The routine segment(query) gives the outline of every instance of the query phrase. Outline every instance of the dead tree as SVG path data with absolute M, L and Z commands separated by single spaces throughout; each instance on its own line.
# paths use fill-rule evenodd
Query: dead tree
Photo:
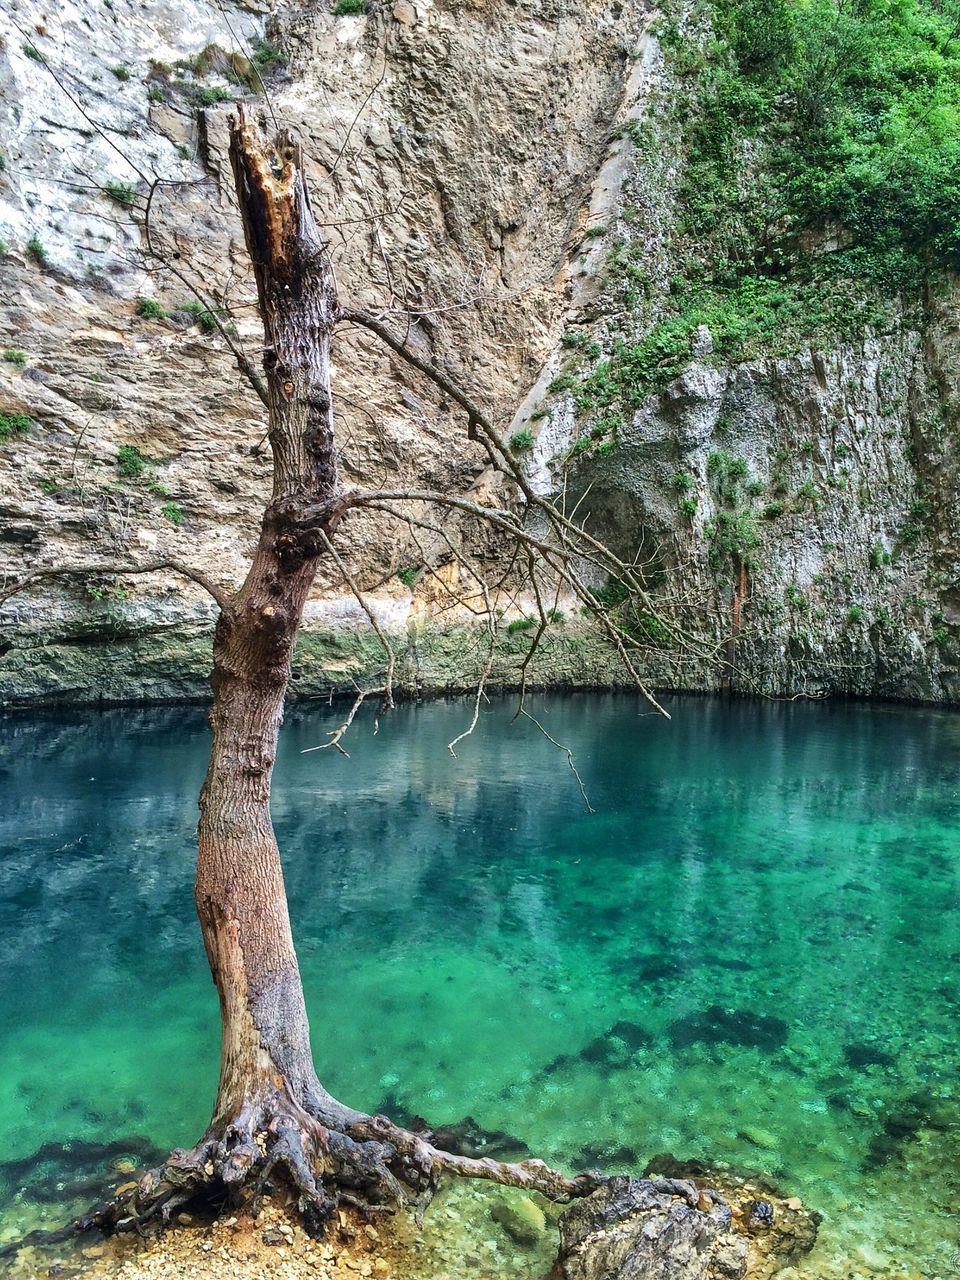
M 542 575 L 587 605 L 636 684 L 661 711 L 636 666 L 637 637 L 593 597 L 581 576 L 585 563 L 603 568 L 655 611 L 637 565 L 621 561 L 559 505 L 537 495 L 484 413 L 443 370 L 409 349 L 380 318 L 340 306 L 328 251 L 312 216 L 299 143 L 285 129 L 270 135 L 240 109 L 231 126 L 231 161 L 264 332 L 263 378 L 246 370 L 268 410 L 274 486 L 261 522 L 258 545 L 245 580 L 234 593 L 212 582 L 201 572 L 173 561 L 40 570 L 1 592 L 1 600 L 47 576 L 73 573 L 179 571 L 205 587 L 220 607 L 213 648 L 212 751 L 200 798 L 196 906 L 223 1019 L 220 1079 L 212 1121 L 195 1148 L 175 1151 L 136 1185 L 84 1219 L 82 1225 L 124 1231 L 169 1218 L 181 1205 L 204 1196 L 221 1201 L 281 1173 L 295 1192 L 308 1229 L 319 1231 L 339 1202 L 385 1207 L 427 1203 L 444 1172 L 536 1190 L 559 1201 L 593 1190 L 599 1175 L 565 1176 L 534 1159 L 512 1164 L 457 1155 L 435 1148 L 428 1135 L 404 1131 L 386 1117 L 365 1115 L 331 1097 L 316 1075 L 279 854 L 270 814 L 271 781 L 292 659 L 305 604 L 323 558 L 332 558 L 363 603 L 334 546 L 338 528 L 350 511 L 362 507 L 446 537 L 424 512 L 433 503 L 492 526 L 512 544 L 537 600 L 538 625 L 520 680 L 548 622 L 549 600 Z M 481 504 L 456 495 L 413 489 L 345 490 L 338 475 L 330 368 L 331 346 L 338 323 L 363 324 L 461 406 L 491 465 L 512 479 L 518 504 Z M 465 560 L 485 604 L 492 663 L 497 621 L 483 577 Z M 391 705 L 393 662 L 388 640 L 379 630 L 388 656 L 385 679 L 375 692 Z M 367 691 L 363 691 L 328 745 L 338 745 Z M 679 649 L 699 643 L 665 618 Z M 472 724 L 484 691 L 480 678 Z

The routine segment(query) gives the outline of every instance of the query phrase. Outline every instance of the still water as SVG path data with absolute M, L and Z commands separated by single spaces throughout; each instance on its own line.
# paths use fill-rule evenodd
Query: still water
M 347 744 L 352 757 L 301 751 L 322 742 L 337 712 L 315 702 L 291 711 L 282 735 L 274 802 L 320 1077 L 344 1102 L 448 1123 L 469 1115 L 567 1168 L 639 1169 L 657 1152 L 721 1162 L 769 1178 L 826 1215 L 819 1245 L 798 1275 L 910 1275 L 945 1280 L 960 1274 L 960 714 L 927 710 L 833 704 L 762 704 L 674 698 L 669 724 L 626 695 L 541 697 L 536 709 L 553 736 L 572 746 L 595 812 L 587 814 L 564 757 L 504 700 L 485 708 L 478 730 L 451 758 L 445 746 L 470 720 L 464 701 L 403 706 L 384 720 L 376 738 L 362 721 Z M 63 1216 L 89 1151 L 189 1145 L 203 1128 L 215 1094 L 218 1017 L 192 907 L 193 831 L 208 739 L 202 710 L 179 708 L 6 717 L 0 747 L 0 1239 Z

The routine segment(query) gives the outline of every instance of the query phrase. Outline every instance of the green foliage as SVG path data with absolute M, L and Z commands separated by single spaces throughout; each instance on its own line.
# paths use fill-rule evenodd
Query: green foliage
M 608 457 L 616 450 L 616 442 L 613 440 L 604 440 L 596 446 L 595 453 L 596 457 Z
M 816 504 L 818 496 L 818 490 L 812 480 L 807 480 L 797 488 L 795 497 L 798 505 Z
M 712 569 L 719 570 L 729 564 L 751 567 L 753 563 L 753 551 L 760 542 L 753 511 L 720 511 L 704 525 L 704 535 L 709 545 L 708 559 Z
M 218 330 L 217 317 L 214 311 L 198 301 L 194 300 L 179 305 L 178 309 L 193 316 L 203 333 L 212 334 Z
M 561 625 L 565 622 L 566 618 L 564 611 L 557 608 L 551 608 L 546 612 L 546 616 L 549 622 L 557 625 Z
M 680 494 L 688 493 L 694 486 L 694 477 L 687 472 L 676 472 L 672 478 L 671 483 L 672 487 Z
M 24 434 L 30 430 L 31 421 L 28 416 L 20 414 L 0 414 L 0 442 L 5 442 L 18 434 Z
M 589 590 L 591 595 L 600 606 L 608 610 L 623 604 L 629 597 L 629 590 L 625 584 L 617 580 L 613 580 L 603 587 L 590 587 Z
M 417 570 L 412 567 L 401 567 L 397 572 L 396 576 L 403 585 L 412 590 L 416 584 L 417 578 Z
M 660 142 L 670 146 L 671 118 L 682 148 L 677 216 L 667 248 L 675 268 L 670 293 L 654 325 L 638 341 L 631 323 L 578 389 L 583 408 L 637 405 L 677 376 L 689 360 L 691 342 L 698 325 L 709 327 L 716 357 L 728 362 L 768 353 L 789 354 L 813 339 L 856 340 L 866 327 L 887 327 L 897 297 L 919 307 L 924 283 L 937 269 L 960 267 L 960 43 L 956 0 L 855 0 L 702 0 L 696 15 L 712 24 L 713 36 L 667 17 L 659 34 L 679 88 L 658 125 Z M 621 240 L 610 252 L 608 281 L 624 313 L 639 313 L 650 290 L 643 241 Z
M 103 188 L 104 193 L 122 207 L 129 208 L 133 206 L 135 198 L 135 193 L 132 186 L 113 180 L 109 180 L 104 183 Z
M 111 68 L 110 69 L 115 78 L 122 82 L 130 81 L 131 75 L 130 69 L 123 65 L 118 65 Z
M 172 523 L 176 526 L 182 526 L 184 519 L 184 515 L 179 505 L 173 501 L 167 501 L 161 508 L 161 514 Z
M 533 617 L 523 617 L 515 619 L 508 623 L 506 630 L 510 634 L 514 634 L 530 630 L 538 626 L 538 620 Z
M 761 513 L 764 520 L 773 520 L 778 518 L 784 513 L 784 504 L 779 501 L 772 501 L 764 506 Z
M 722 501 L 734 505 L 740 501 L 740 485 L 749 475 L 749 469 L 745 459 L 733 457 L 722 450 L 717 450 L 709 456 L 707 467 L 708 478 L 714 491 Z
M 287 64 L 287 59 L 277 46 L 265 38 L 257 37 L 253 42 L 251 56 L 253 62 L 261 73 L 267 74 L 285 68 Z
M 3 350 L 3 360 L 17 368 L 24 368 L 27 363 L 27 356 L 23 351 L 15 349 L 7 348 Z
M 367 0 L 336 0 L 333 9 L 334 16 L 350 16 L 363 14 L 367 12 Z
M 35 46 L 30 43 L 23 43 L 21 47 L 24 54 L 30 59 L 41 63 L 43 60 L 42 56 Z
M 603 224 L 598 224 L 588 228 L 585 232 L 585 238 L 592 239 L 602 237 L 605 233 L 607 229 Z
M 143 297 L 137 297 L 137 304 L 136 313 L 139 317 L 153 319 L 163 319 L 167 314 L 159 302 L 154 299 Z
M 890 564 L 892 559 L 891 554 L 885 549 L 881 543 L 876 543 L 871 549 L 869 556 L 869 561 L 872 568 L 877 569 Z
M 234 91 L 223 86 L 204 86 L 195 88 L 193 92 L 196 102 L 200 105 L 206 107 L 233 100 L 236 96 Z
M 794 584 L 788 584 L 784 593 L 787 603 L 793 608 L 801 612 L 805 612 L 808 606 L 807 601 L 801 590 Z
M 37 235 L 33 234 L 27 243 L 26 248 L 29 255 L 38 265 L 43 266 L 47 265 L 48 257 L 47 251 Z
M 547 389 L 549 393 L 557 394 L 572 389 L 575 384 L 575 377 L 570 373 L 562 373 L 552 380 Z
M 863 620 L 865 615 L 865 611 L 863 607 L 859 605 L 852 605 L 847 609 L 846 618 L 849 623 L 857 623 Z
M 121 476 L 130 479 L 140 478 L 144 473 L 148 465 L 148 461 L 136 446 L 128 445 L 121 445 L 117 452 L 117 465 Z
M 52 495 L 58 493 L 60 489 L 58 482 L 50 478 L 42 478 L 38 481 L 38 485 L 42 492 Z
M 535 442 L 535 435 L 528 429 L 521 429 L 512 435 L 509 442 L 510 447 L 513 452 L 523 452 L 531 449 Z
M 685 516 L 691 518 L 696 514 L 698 507 L 697 501 L 689 497 L 681 500 L 678 505 L 679 512 Z

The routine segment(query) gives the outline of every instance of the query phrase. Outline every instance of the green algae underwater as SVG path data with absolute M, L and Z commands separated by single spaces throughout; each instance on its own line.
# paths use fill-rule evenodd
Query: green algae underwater
M 536 712 L 552 735 L 572 748 L 596 813 L 587 813 L 563 755 L 504 699 L 492 702 L 454 760 L 445 745 L 470 722 L 465 700 L 401 705 L 372 734 L 369 716 L 353 731 L 349 758 L 303 750 L 324 742 L 338 709 L 313 702 L 289 710 L 276 773 L 274 809 L 321 1080 L 344 1102 L 443 1125 L 469 1116 L 562 1167 L 636 1171 L 663 1151 L 764 1177 L 825 1215 L 818 1246 L 794 1276 L 960 1276 L 960 714 L 941 710 L 833 703 L 761 703 L 673 697 L 669 724 L 627 694 L 540 696 Z M 0 966 L 0 1242 L 78 1211 L 108 1161 L 191 1143 L 204 1127 L 214 1097 L 218 1052 L 217 1005 L 192 908 L 193 834 L 208 741 L 203 709 L 179 708 L 6 716 L 0 749 L 0 893 L 4 924 Z M 492 1274 L 482 1249 L 457 1267 L 462 1277 Z

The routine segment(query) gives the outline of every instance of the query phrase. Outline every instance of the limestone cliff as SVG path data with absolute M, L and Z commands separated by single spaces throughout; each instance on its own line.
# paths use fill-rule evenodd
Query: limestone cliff
M 585 352 L 606 353 L 625 245 L 657 289 L 666 288 L 671 256 L 665 246 L 681 159 L 675 132 L 640 146 L 638 128 L 658 121 L 673 88 L 651 11 L 609 0 L 533 3 L 398 0 L 392 7 L 186 3 L 63 4 L 54 19 L 34 0 L 16 0 L 0 53 L 0 347 L 0 552 L 5 576 L 56 563 L 106 564 L 119 553 L 187 559 L 224 583 L 238 582 L 255 535 L 268 477 L 262 406 L 238 371 L 228 340 L 258 359 L 258 324 L 225 162 L 226 122 L 235 97 L 261 98 L 303 134 L 313 169 L 316 213 L 332 239 L 342 297 L 394 315 L 417 347 L 443 362 L 507 432 L 535 436 L 527 465 L 538 486 L 585 492 L 593 529 L 681 585 L 700 629 L 736 667 L 735 684 L 777 693 L 830 690 L 941 700 L 957 699 L 957 455 L 949 429 L 960 344 L 950 289 L 852 341 L 814 342 L 733 362 L 713 350 L 709 325 L 698 331 L 676 376 L 655 387 L 607 434 L 586 428 L 576 403 Z M 15 597 L 0 610 L 0 698 L 9 701 L 203 697 L 213 608 L 199 589 L 170 574 L 134 579 L 97 574 Z M 361 332 L 341 340 L 336 369 L 343 469 L 348 484 L 405 481 L 480 493 L 490 481 L 459 413 Z M 442 585 L 454 573 L 442 545 L 367 516 L 343 530 L 350 561 L 401 651 L 401 676 L 411 687 L 464 687 L 482 663 L 469 616 L 445 608 Z M 320 575 L 294 673 L 295 693 L 347 687 L 383 662 L 361 610 L 333 570 Z M 617 679 L 616 668 L 570 610 L 543 647 L 539 677 L 588 685 Z M 657 680 L 711 688 L 732 669 L 698 660 L 670 664 L 653 642 L 648 667 Z M 742 575 L 722 549 L 724 531 L 749 514 L 753 552 Z M 151 232 L 175 250 L 174 272 L 150 270 L 142 255 L 148 210 Z M 222 304 L 229 332 L 222 336 L 188 287 L 196 280 Z M 527 642 L 506 636 L 495 674 L 509 683 Z

